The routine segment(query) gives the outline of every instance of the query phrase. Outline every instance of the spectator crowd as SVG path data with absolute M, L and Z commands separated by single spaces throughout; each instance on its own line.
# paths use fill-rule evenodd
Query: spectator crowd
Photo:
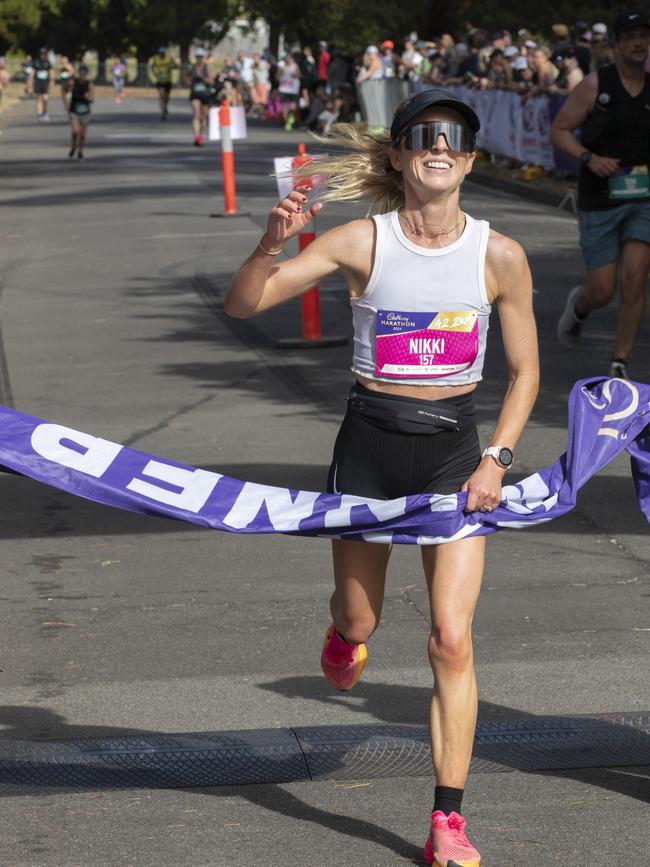
M 547 94 L 567 94 L 590 72 L 614 62 L 613 40 L 607 25 L 601 22 L 578 21 L 572 24 L 554 23 L 546 33 L 533 33 L 525 27 L 515 31 L 472 28 L 460 39 L 447 32 L 431 40 L 421 40 L 414 32 L 400 42 L 388 37 L 378 45 L 367 45 L 362 57 L 354 58 L 321 40 L 316 48 L 296 46 L 276 57 L 269 51 L 250 55 L 241 50 L 236 57 L 226 57 L 217 79 L 229 103 L 245 106 L 252 115 L 280 122 L 288 129 L 299 128 L 326 132 L 334 121 L 360 120 L 356 92 L 365 82 L 392 78 L 408 80 L 411 90 L 462 83 L 470 87 L 483 89 L 500 88 L 520 93 L 523 97 Z
M 480 89 L 500 88 L 518 92 L 524 97 L 545 94 L 568 94 L 588 73 L 613 62 L 613 42 L 606 23 L 579 21 L 571 25 L 555 22 L 544 35 L 521 28 L 515 32 L 472 28 L 460 38 L 446 32 L 431 40 L 421 40 L 414 32 L 400 42 L 388 37 L 378 45 L 368 45 L 362 55 L 356 58 L 321 40 L 316 47 L 296 45 L 275 55 L 269 50 L 252 53 L 240 50 L 233 56 L 208 56 L 202 48 L 198 49 L 207 65 L 213 101 L 226 98 L 230 105 L 244 106 L 249 115 L 280 123 L 288 130 L 295 128 L 327 132 L 334 122 L 351 122 L 361 120 L 357 92 L 366 82 L 394 78 L 408 81 L 411 91 L 460 83 Z M 127 72 L 123 60 L 118 59 L 110 71 L 115 84 L 115 64 L 122 68 L 120 87 L 116 87 L 116 101 L 121 98 Z M 33 76 L 33 59 L 28 54 L 22 65 L 23 78 L 29 89 Z M 8 82 L 4 58 L 0 58 L 0 94 Z M 191 70 L 183 70 L 175 60 L 172 66 L 180 72 L 179 83 L 186 84 Z M 67 57 L 61 60 L 61 83 L 70 72 Z

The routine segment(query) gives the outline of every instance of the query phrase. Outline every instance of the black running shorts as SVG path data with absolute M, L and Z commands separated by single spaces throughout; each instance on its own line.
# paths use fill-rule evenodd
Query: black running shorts
M 385 422 L 362 417 L 348 408 L 335 443 L 332 463 L 329 470 L 327 486 L 328 493 L 343 493 L 379 499 L 392 499 L 420 493 L 448 494 L 457 492 L 478 466 L 481 456 L 472 393 L 433 402 L 436 409 L 447 403 L 458 415 L 458 430 L 441 429 L 431 433 L 405 433 L 387 429 Z M 356 384 L 352 391 L 377 397 L 377 392 Z M 401 401 L 399 396 L 389 395 L 387 399 L 388 404 Z M 424 407 L 432 402 L 420 401 Z

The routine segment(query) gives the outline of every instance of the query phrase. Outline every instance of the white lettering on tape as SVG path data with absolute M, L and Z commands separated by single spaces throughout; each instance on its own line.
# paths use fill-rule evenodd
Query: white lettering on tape
M 276 531 L 289 532 L 299 529 L 300 521 L 312 515 L 319 493 L 299 491 L 294 501 L 289 490 L 247 482 L 240 493 L 231 509 L 222 522 L 236 529 L 242 529 L 250 525 L 255 519 L 263 505 L 266 506 L 270 522 Z
M 57 424 L 44 423 L 37 426 L 32 432 L 31 445 L 35 452 L 50 461 L 97 478 L 103 475 L 122 449 L 121 445 Z M 81 448 L 76 449 L 70 445 L 64 445 L 64 439 Z
M 149 476 L 177 487 L 179 491 L 171 491 L 153 483 L 135 477 L 127 486 L 127 489 L 159 502 L 197 514 L 202 509 L 218 482 L 223 476 L 219 474 L 199 469 L 189 469 L 173 466 L 154 460 L 150 460 L 142 471 L 143 475 Z

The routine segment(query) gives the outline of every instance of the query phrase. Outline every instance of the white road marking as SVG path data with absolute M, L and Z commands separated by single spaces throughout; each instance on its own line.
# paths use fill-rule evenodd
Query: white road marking
M 180 141 L 186 141 L 189 136 L 177 134 L 168 134 L 162 133 L 158 134 L 144 133 L 108 133 L 104 135 L 104 139 L 119 140 L 124 140 L 157 141 L 162 140 L 167 141 L 171 140 Z

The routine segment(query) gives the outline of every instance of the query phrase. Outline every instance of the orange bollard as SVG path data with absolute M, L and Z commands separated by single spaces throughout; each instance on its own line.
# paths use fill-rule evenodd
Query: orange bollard
M 236 194 L 235 166 L 233 145 L 230 124 L 230 113 L 227 101 L 222 100 L 219 110 L 219 115 L 221 139 L 221 152 L 224 192 L 225 215 L 232 215 L 237 213 Z
M 319 289 L 317 285 L 304 292 L 301 298 L 301 305 L 303 332 L 303 339 L 308 340 L 317 340 L 321 338 L 320 304 Z M 298 143 L 298 154 L 292 161 L 292 169 L 297 169 L 310 163 L 313 159 L 307 154 L 305 143 Z M 301 251 L 316 238 L 315 231 L 310 230 L 301 232 L 298 239 L 299 243 L 299 251 Z M 300 184 L 312 184 L 313 179 L 309 177 L 302 178 L 298 181 L 294 178 L 294 189 Z
M 302 339 L 283 338 L 278 341 L 278 345 L 282 348 L 304 348 L 343 345 L 347 343 L 347 337 L 322 337 L 321 324 L 319 286 L 315 285 L 301 295 Z M 292 159 L 292 169 L 296 169 L 313 161 L 313 157 L 308 154 L 304 143 L 298 143 L 298 155 Z M 311 229 L 298 234 L 299 251 L 302 252 L 309 244 L 315 240 L 316 233 Z M 298 182 L 294 177 L 294 189 L 299 185 L 312 184 L 313 179 L 307 176 L 300 178 Z
M 221 141 L 221 155 L 225 208 L 223 213 L 213 213 L 209 216 L 215 218 L 249 216 L 249 212 L 237 211 L 234 149 L 230 121 L 230 111 L 227 101 L 223 100 L 219 107 L 219 121 Z

